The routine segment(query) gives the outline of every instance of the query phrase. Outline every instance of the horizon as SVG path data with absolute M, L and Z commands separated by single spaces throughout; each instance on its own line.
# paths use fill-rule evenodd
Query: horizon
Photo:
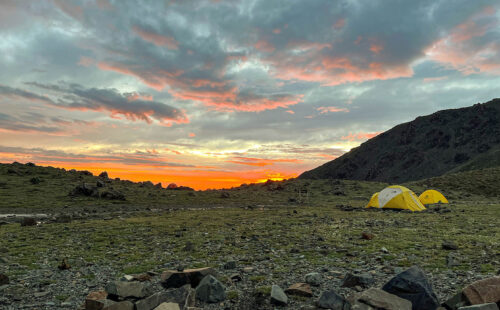
M 7 1 L 0 3 L 0 137 L 0 162 L 33 162 L 38 165 L 90 171 L 96 174 L 105 171 L 113 178 L 188 186 L 197 190 L 228 188 L 242 184 L 288 179 L 336 158 L 365 141 L 399 124 L 439 110 L 464 107 L 496 98 L 500 77 L 500 3 L 493 4 L 489 1 L 419 1 L 414 3 L 389 1 L 366 4 L 355 1 L 270 2 L 262 1 L 166 1 L 140 5 L 134 1 Z

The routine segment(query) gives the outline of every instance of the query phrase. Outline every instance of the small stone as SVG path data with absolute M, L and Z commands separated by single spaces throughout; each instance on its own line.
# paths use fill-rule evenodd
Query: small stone
M 457 250 L 458 248 L 458 247 L 454 242 L 450 241 L 443 241 L 442 245 L 442 249 L 447 250 Z
M 243 270 L 244 273 L 252 273 L 254 270 L 254 268 L 252 267 L 244 267 Z
M 335 291 L 331 290 L 322 293 L 316 305 L 320 308 L 325 309 L 342 310 L 346 310 L 350 309 L 350 305 L 348 301 L 345 300 L 342 296 L 338 295 Z
M 372 240 L 374 238 L 374 234 L 369 233 L 365 232 L 363 232 L 362 235 L 362 239 L 368 240 Z
M 367 287 L 374 283 L 374 278 L 369 274 L 365 273 L 361 274 L 357 274 L 347 273 L 344 278 L 342 285 L 342 287 L 351 287 L 351 288 L 356 286 Z
M 464 288 L 462 292 L 464 295 L 472 305 L 490 303 L 494 302 L 495 303 L 500 302 L 500 276 L 493 277 L 477 281 Z
M 384 247 L 382 247 L 381 250 L 382 252 L 387 254 L 388 253 L 389 253 L 388 249 Z
M 215 275 L 215 271 L 209 267 L 193 269 L 188 269 L 180 271 L 168 270 L 163 272 L 161 276 L 161 284 L 166 288 L 178 288 L 186 284 L 190 284 L 192 287 L 196 287 L 205 276 L 210 275 Z
M 231 281 L 234 282 L 238 282 L 242 281 L 242 278 L 240 274 L 232 274 L 230 277 Z
M 157 307 L 153 309 L 155 310 L 180 310 L 179 304 L 170 302 L 166 302 L 161 304 Z
M 196 288 L 196 298 L 204 302 L 211 303 L 215 303 L 223 301 L 226 299 L 225 287 L 221 282 L 211 275 L 207 275 L 199 284 Z
M 272 285 L 271 292 L 270 301 L 271 299 L 271 304 L 277 305 L 279 306 L 283 306 L 287 305 L 288 302 L 288 298 L 284 291 L 277 285 Z
M 9 277 L 8 276 L 4 274 L 0 274 L 0 285 L 5 285 L 10 283 Z
M 236 268 L 236 262 L 234 261 L 230 261 L 225 263 L 223 268 L 227 270 L 234 269 Z
M 115 281 L 107 284 L 106 286 L 106 290 L 109 295 L 117 296 L 123 298 L 131 297 L 138 298 L 144 298 L 147 294 L 144 284 L 140 282 L 136 281 L 129 282 L 127 281 Z
M 482 304 L 469 306 L 461 307 L 457 310 L 499 310 L 499 309 L 496 303 L 489 303 L 485 304 Z
M 285 290 L 285 293 L 292 295 L 307 297 L 312 297 L 313 295 L 309 284 L 305 283 L 295 283 Z
M 321 276 L 320 274 L 316 272 L 314 272 L 306 274 L 305 278 L 305 282 L 313 286 L 319 286 L 321 283 Z

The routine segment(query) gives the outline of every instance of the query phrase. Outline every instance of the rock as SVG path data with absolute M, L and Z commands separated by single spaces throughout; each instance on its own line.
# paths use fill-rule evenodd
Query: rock
M 285 290 L 286 293 L 292 295 L 307 297 L 312 297 L 313 295 L 309 284 L 305 283 L 295 283 Z
M 177 288 L 169 289 L 163 292 L 164 294 L 162 298 L 166 298 L 165 301 L 174 302 L 181 305 L 194 305 L 195 294 L 196 294 L 195 290 L 188 284 L 187 284 L 179 288 Z
M 97 180 L 96 182 L 96 186 L 99 188 L 105 187 L 105 183 L 101 180 Z
M 196 288 L 196 298 L 204 302 L 211 303 L 215 303 L 223 301 L 226 299 L 225 287 L 221 282 L 211 275 L 208 275 L 202 279 L 202 280 Z
M 234 261 L 228 261 L 230 262 L 226 262 L 224 265 L 224 269 L 228 270 L 233 269 L 237 268 L 236 267 L 236 262 Z
M 496 303 L 487 303 L 485 304 L 473 305 L 471 306 L 461 307 L 457 310 L 499 310 L 499 308 Z
M 34 177 L 30 179 L 30 183 L 35 185 L 40 183 L 41 181 L 42 180 L 38 177 Z
M 23 217 L 21 220 L 21 226 L 36 226 L 37 224 L 37 222 L 35 218 L 29 217 Z
M 71 269 L 71 267 L 67 261 L 67 260 L 65 257 L 58 266 L 58 269 L 61 270 L 66 270 Z
M 99 197 L 99 193 L 97 189 L 97 187 L 92 186 L 87 183 L 83 183 L 79 185 L 77 185 L 71 192 L 70 190 L 69 196 L 82 196 Z
M 450 241 L 443 241 L 442 245 L 442 249 L 447 250 L 457 250 L 458 248 L 458 247 L 454 242 Z
M 125 201 L 126 199 L 125 195 L 122 193 L 115 190 L 106 190 L 108 191 L 103 191 L 98 197 L 105 199 L 116 200 L 120 200 Z
M 222 192 L 220 196 L 220 198 L 230 198 L 230 194 L 227 192 Z
M 105 171 L 104 171 L 100 173 L 99 176 L 101 178 L 108 179 L 109 177 L 107 172 Z
M 126 281 L 114 281 L 107 284 L 105 289 L 112 299 L 115 299 L 116 297 L 127 298 L 127 297 L 142 298 L 146 296 L 147 292 L 145 286 L 142 282 L 134 281 L 130 282 Z
M 439 302 L 424 272 L 418 266 L 414 266 L 397 275 L 384 285 L 382 289 L 387 292 L 407 300 L 411 302 L 414 310 L 434 310 L 439 307 Z
M 338 295 L 335 291 L 331 290 L 329 290 L 322 293 L 316 305 L 320 308 L 325 309 L 342 310 L 346 310 L 350 309 L 350 305 L 348 301 L 345 300 L 342 296 Z
M 362 239 L 368 240 L 372 240 L 374 238 L 374 234 L 369 233 L 365 232 L 363 232 L 362 235 Z
M 10 283 L 9 277 L 8 276 L 4 274 L 0 274 L 0 285 L 5 285 Z
M 456 310 L 461 307 L 468 305 L 469 305 L 469 303 L 465 296 L 460 292 L 456 294 L 450 298 L 441 305 L 447 309 Z
M 367 287 L 374 283 L 374 278 L 369 274 L 363 273 L 365 274 L 357 274 L 347 273 L 343 280 L 342 287 L 349 287 L 351 288 L 356 286 Z
M 313 286 L 320 286 L 321 282 L 321 276 L 319 273 L 315 272 L 311 273 L 306 274 L 305 278 L 305 282 Z
M 230 277 L 231 281 L 234 282 L 238 282 L 242 281 L 242 279 L 241 275 L 236 273 L 237 274 L 232 274 Z
M 159 307 L 154 308 L 154 310 L 180 310 L 179 304 L 170 302 L 165 302 L 158 306 Z
M 193 287 L 197 287 L 200 282 L 205 276 L 210 275 L 215 276 L 215 271 L 209 267 L 193 269 L 188 269 L 181 271 L 167 270 L 162 273 L 161 278 L 161 284 L 166 288 L 178 288 L 186 284 L 190 284 L 192 288 Z
M 105 306 L 101 309 L 104 310 L 135 310 L 134 305 L 132 302 L 128 301 L 123 301 L 119 302 L 115 302 L 107 306 Z M 110 301 L 109 299 L 108 301 Z
M 106 299 L 108 294 L 106 291 L 91 291 L 87 296 L 84 303 L 85 307 L 85 310 L 100 310 L 106 307 L 108 307 L 114 304 L 115 302 L 111 300 Z
M 168 295 L 163 292 L 160 292 L 153 294 L 143 299 L 136 301 L 135 305 L 136 309 L 137 310 L 149 310 L 153 309 L 157 307 L 162 303 L 168 301 Z
M 474 305 L 488 303 L 496 303 L 500 302 L 500 276 L 495 276 L 487 279 L 476 281 L 464 288 L 462 292 L 466 298 L 467 298 L 471 305 Z
M 412 310 L 412 303 L 407 300 L 386 292 L 380 289 L 371 288 L 361 293 L 357 299 L 361 302 L 370 306 L 376 309 L 385 310 Z
M 270 298 L 271 304 L 281 306 L 286 306 L 288 302 L 288 298 L 284 291 L 277 285 L 272 285 Z

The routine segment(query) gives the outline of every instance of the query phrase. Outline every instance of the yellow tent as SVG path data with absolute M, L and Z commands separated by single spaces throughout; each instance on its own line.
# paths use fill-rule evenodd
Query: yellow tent
M 390 208 L 391 209 L 407 209 L 413 211 L 421 211 L 426 209 L 424 205 L 420 201 L 416 195 L 412 191 L 407 188 L 402 186 L 394 185 L 386 188 L 380 192 L 373 195 L 369 203 L 366 207 Z M 372 202 L 372 200 L 376 200 L 376 202 Z
M 370 200 L 366 206 L 366 208 L 373 207 L 379 208 L 379 203 L 378 198 L 379 192 L 377 192 L 373 194 Z
M 442 203 L 448 203 L 448 201 L 444 196 L 444 195 L 439 192 L 435 190 L 426 190 L 419 196 L 419 200 L 420 200 L 422 204 L 427 205 L 427 204 Z

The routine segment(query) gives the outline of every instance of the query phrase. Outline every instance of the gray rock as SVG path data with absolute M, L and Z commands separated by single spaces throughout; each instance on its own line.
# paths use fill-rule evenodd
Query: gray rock
M 320 286 L 321 282 L 321 276 L 320 274 L 316 272 L 314 272 L 306 274 L 305 278 L 305 282 L 313 286 Z
M 471 306 L 461 307 L 457 310 L 499 310 L 499 308 L 496 303 L 488 303 L 486 304 L 473 305 Z
M 460 293 L 456 294 L 443 303 L 442 306 L 443 306 L 447 309 L 454 310 L 456 310 L 461 307 L 465 306 L 469 304 L 466 298 L 465 297 L 462 293 L 463 292 L 458 292 Z
M 149 310 L 153 309 L 157 307 L 162 303 L 168 301 L 168 294 L 165 293 L 167 292 L 158 292 L 143 299 L 139 300 L 135 303 L 136 310 Z
M 450 241 L 443 241 L 442 245 L 442 249 L 447 250 L 457 250 L 458 248 L 458 247 L 454 242 Z
M 179 304 L 170 302 L 166 303 L 164 303 L 153 309 L 156 310 L 180 310 Z
M 215 271 L 209 267 L 205 267 L 207 268 L 189 269 L 180 271 L 174 270 L 168 270 L 163 272 L 161 276 L 161 284 L 166 288 L 178 288 L 186 284 L 190 284 L 192 288 L 193 287 L 197 287 L 201 280 L 207 275 L 211 275 L 215 276 Z
M 271 304 L 277 305 L 279 306 L 283 306 L 287 305 L 288 301 L 288 298 L 284 291 L 277 285 L 272 285 L 271 292 L 271 297 L 270 295 L 271 300 Z
M 211 275 L 207 275 L 199 284 L 196 288 L 196 298 L 204 302 L 213 303 L 224 301 L 226 298 L 225 288 L 223 284 Z
M 230 261 L 224 264 L 224 269 L 228 270 L 233 269 L 237 268 L 236 267 L 236 262 L 234 261 Z
M 348 301 L 345 300 L 342 296 L 338 295 L 335 291 L 331 290 L 322 293 L 317 303 L 317 307 L 325 309 L 342 310 L 346 310 L 350 309 L 350 305 Z
M 351 288 L 356 286 L 360 286 L 365 288 L 370 286 L 370 285 L 374 283 L 374 279 L 371 275 L 366 273 L 362 274 L 356 274 L 348 273 L 344 278 L 342 285 L 342 287 L 349 287 Z
M 397 275 L 384 285 L 382 289 L 387 292 L 395 295 L 411 302 L 414 310 L 435 310 L 440 306 L 436 295 L 424 272 L 418 266 L 414 266 Z
M 132 302 L 128 301 L 123 301 L 119 302 L 116 302 L 108 306 L 105 306 L 101 309 L 104 310 L 134 310 L 134 305 Z
M 386 292 L 382 290 L 374 288 L 370 288 L 360 294 L 357 300 L 376 309 L 385 310 L 412 310 L 412 303 L 407 300 Z
M 134 281 L 129 282 L 127 281 L 114 281 L 106 284 L 106 292 L 110 295 L 117 296 L 123 298 L 131 297 L 140 298 L 147 296 L 147 291 L 145 286 L 142 282 Z
M 166 298 L 161 300 L 164 300 L 162 301 L 174 302 L 180 305 L 184 305 L 190 303 L 192 303 L 193 296 L 195 296 L 195 290 L 188 284 L 187 284 L 179 288 L 177 288 L 169 289 L 163 292 L 162 298 Z

